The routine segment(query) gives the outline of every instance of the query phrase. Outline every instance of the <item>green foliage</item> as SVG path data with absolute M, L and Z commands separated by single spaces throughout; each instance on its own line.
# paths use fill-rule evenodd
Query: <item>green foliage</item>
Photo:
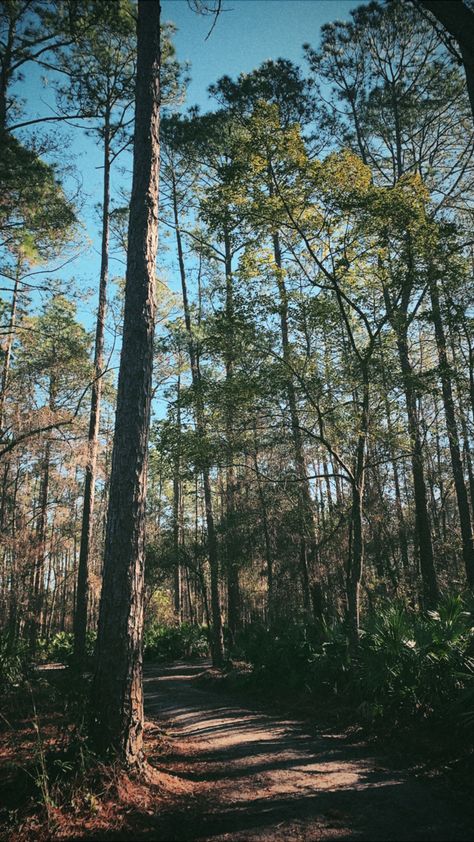
M 69 664 L 72 659 L 74 647 L 74 635 L 70 632 L 60 631 L 53 636 L 49 641 L 43 639 L 39 641 L 38 646 L 41 660 L 45 662 L 55 662 Z M 96 632 L 88 631 L 86 639 L 86 657 L 92 658 L 94 651 Z
M 144 656 L 148 660 L 170 661 L 181 658 L 201 658 L 209 655 L 209 643 L 207 630 L 202 627 L 186 623 L 180 626 L 166 626 L 155 623 L 145 630 L 144 641 Z
M 254 625 L 246 629 L 239 638 L 237 655 L 248 660 L 253 666 L 253 677 L 256 684 L 269 689 L 308 693 L 315 698 L 337 699 L 342 706 L 356 708 L 359 718 L 372 721 L 377 719 L 405 723 L 429 719 L 462 726 L 472 722 L 474 703 L 474 632 L 471 616 L 460 596 L 446 596 L 437 610 L 423 615 L 400 604 L 383 604 L 367 618 L 357 654 L 350 657 L 343 623 L 306 626 L 290 625 L 276 633 Z
M 34 151 L 25 147 L 15 138 L 4 134 L 2 141 L 2 155 L 0 161 L 0 180 L 3 187 L 0 202 L 0 228 L 3 244 L 12 251 L 20 249 L 25 256 L 31 260 L 41 257 L 47 257 L 61 246 L 76 221 L 72 205 L 68 201 L 52 166 L 45 163 Z
M 29 659 L 27 646 L 25 641 L 12 641 L 8 634 L 2 634 L 0 637 L 0 691 L 4 692 L 9 689 L 22 683 L 28 674 Z

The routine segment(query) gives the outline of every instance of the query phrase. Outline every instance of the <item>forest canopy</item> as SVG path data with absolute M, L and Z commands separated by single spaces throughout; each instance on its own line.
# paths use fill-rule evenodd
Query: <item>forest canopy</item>
M 208 111 L 185 103 L 189 69 L 172 46 L 176 27 L 166 22 L 148 36 L 149 65 L 137 50 L 137 6 L 130 0 L 107 2 L 6 0 L 1 7 L 0 158 L 1 387 L 0 392 L 0 683 L 13 682 L 24 664 L 62 657 L 88 669 L 102 612 L 95 674 L 96 732 L 107 730 L 105 659 L 130 684 L 143 647 L 149 656 L 210 653 L 215 667 L 231 658 L 246 662 L 272 687 L 283 670 L 290 685 L 336 695 L 345 682 L 375 716 L 399 707 L 410 717 L 437 715 L 472 683 L 472 620 L 474 577 L 474 367 L 473 276 L 474 124 L 470 98 L 473 65 L 467 44 L 425 3 L 392 0 L 358 5 L 345 20 L 328 21 L 303 47 L 300 65 L 284 57 L 269 59 L 250 72 L 214 79 Z M 74 260 L 90 246 L 89 196 L 96 202 L 93 238 L 101 260 L 98 274 L 74 278 Z M 54 103 L 45 117 L 32 117 L 27 71 L 41 77 Z M 129 601 L 130 573 L 118 557 L 129 538 L 144 585 L 143 601 Z M 65 139 L 71 135 L 93 138 L 96 157 L 70 160 Z M 196 4 L 217 39 L 221 4 Z M 137 226 L 147 213 L 148 239 L 139 260 Z M 133 461 L 141 496 L 133 496 L 126 474 Z M 128 740 L 128 761 L 140 752 Z M 138 274 L 149 287 L 132 284 Z

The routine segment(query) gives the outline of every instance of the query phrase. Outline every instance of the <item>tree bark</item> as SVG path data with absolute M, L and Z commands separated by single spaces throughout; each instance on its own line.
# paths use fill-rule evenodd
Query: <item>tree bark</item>
M 143 703 L 142 664 L 146 469 L 150 412 L 155 316 L 155 268 L 158 234 L 159 127 L 160 91 L 160 0 L 139 0 L 137 28 L 137 76 L 136 80 L 133 179 L 129 221 L 123 339 L 120 363 L 104 563 L 103 583 L 99 619 L 96 666 L 92 689 L 93 733 L 97 750 L 101 753 L 115 753 L 127 767 L 139 767 L 143 760 Z
M 110 175 L 110 116 L 108 108 L 105 115 L 104 138 L 104 170 L 103 193 L 101 262 L 99 288 L 99 301 L 96 326 L 94 362 L 94 380 L 92 388 L 88 438 L 88 459 L 85 473 L 81 536 L 77 579 L 76 602 L 74 620 L 74 658 L 79 667 L 84 663 L 85 655 L 88 611 L 89 573 L 89 561 L 94 509 L 96 470 L 98 446 L 104 353 L 105 323 L 107 300 L 109 237 Z
M 461 0 L 419 0 L 420 5 L 432 13 L 444 27 L 458 42 L 466 76 L 466 80 L 472 113 L 474 119 L 474 12 Z
M 7 345 L 3 364 L 1 381 L 0 402 L 0 437 L 2 434 L 4 419 L 5 402 L 8 385 L 9 374 L 11 361 L 12 347 L 15 334 L 16 318 L 18 303 L 19 284 L 21 269 L 21 259 L 18 257 L 15 275 L 15 279 L 8 326 L 8 332 Z

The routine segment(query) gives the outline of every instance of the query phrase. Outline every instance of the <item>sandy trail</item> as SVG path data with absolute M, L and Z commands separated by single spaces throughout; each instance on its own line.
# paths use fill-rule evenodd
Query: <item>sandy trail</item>
M 357 743 L 341 734 L 318 732 L 316 726 L 249 710 L 234 702 L 230 696 L 196 686 L 192 679 L 203 670 L 203 664 L 176 663 L 166 668 L 148 667 L 145 674 L 146 715 L 148 719 L 158 719 L 172 740 L 170 752 L 154 760 L 160 769 L 189 783 L 189 791 L 177 800 L 178 805 L 158 811 L 141 837 L 174 842 L 189 840 L 291 842 L 298 840 L 451 840 L 473 840 L 473 832 L 467 818 L 459 815 L 459 806 L 448 800 L 442 782 L 418 780 L 410 771 L 393 770 L 364 743 Z

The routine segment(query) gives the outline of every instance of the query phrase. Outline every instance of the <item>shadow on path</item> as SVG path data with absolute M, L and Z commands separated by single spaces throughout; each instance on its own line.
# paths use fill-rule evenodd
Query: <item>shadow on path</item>
M 176 663 L 168 667 L 148 666 L 145 673 L 145 711 L 148 719 L 157 719 L 172 740 L 170 753 L 150 759 L 160 770 L 193 783 L 192 794 L 179 797 L 172 803 L 158 805 L 155 813 L 145 815 L 137 809 L 135 838 L 171 842 L 196 842 L 228 840 L 232 842 L 312 842 L 316 840 L 416 840 L 453 840 L 473 840 L 470 822 L 460 814 L 459 806 L 448 802 L 441 782 L 419 780 L 409 771 L 394 771 L 382 758 L 373 756 L 366 744 L 352 742 L 340 734 L 318 734 L 313 724 L 269 715 L 243 708 L 229 697 L 196 686 L 193 680 L 208 664 Z M 131 839 L 131 836 L 110 833 L 103 839 Z

